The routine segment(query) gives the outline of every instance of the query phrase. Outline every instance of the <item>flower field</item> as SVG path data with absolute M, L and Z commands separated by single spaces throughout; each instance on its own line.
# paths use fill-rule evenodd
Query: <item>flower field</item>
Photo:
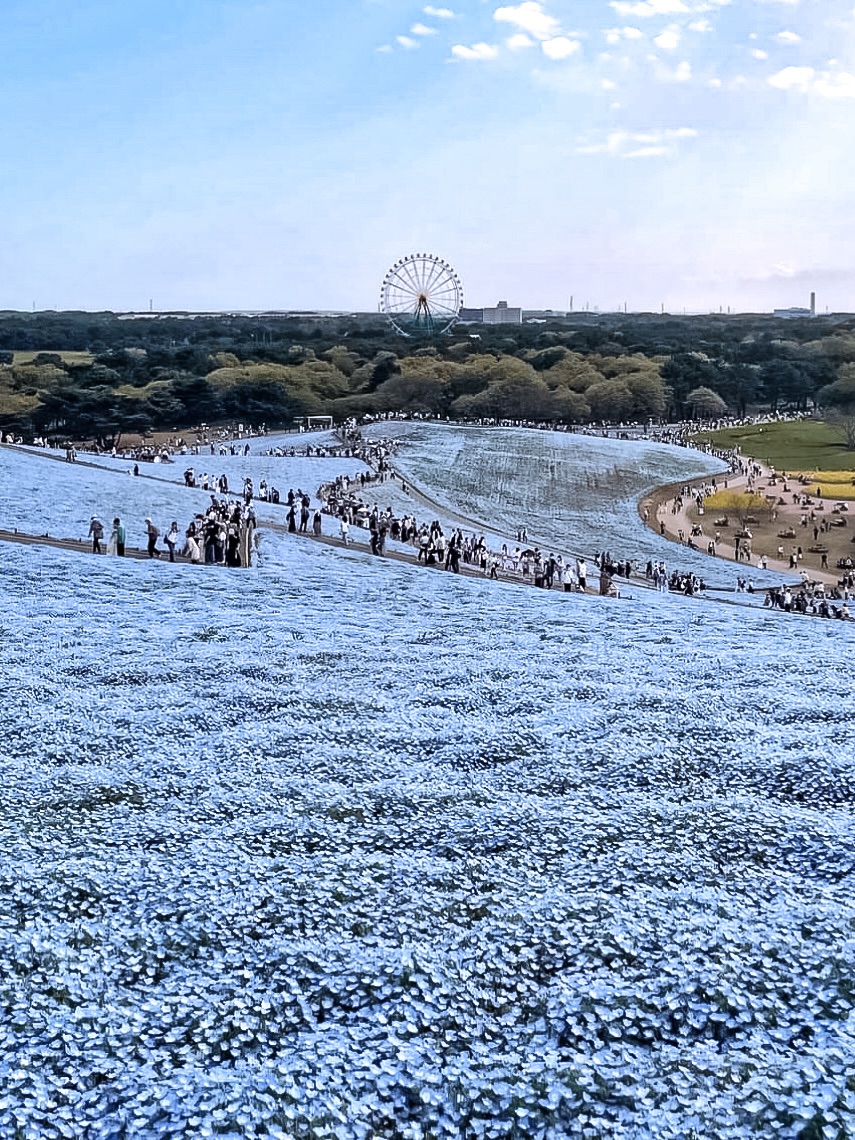
M 588 1138 L 845 1137 L 855 1134 L 855 736 L 851 626 L 652 594 L 619 601 L 500 586 L 266 533 L 261 563 L 246 572 L 79 556 L 39 547 L 4 546 L 0 650 L 4 711 L 0 750 L 0 1072 L 0 1137 L 21 1138 L 462 1138 Z M 91 513 L 187 518 L 205 492 L 0 450 L 0 526 L 75 535 Z M 275 476 L 278 487 L 316 484 L 342 468 L 342 460 L 298 461 Z M 448 484 L 407 453 L 415 479 L 450 499 Z M 547 537 L 563 524 L 545 507 L 528 530 Z M 273 461 L 248 458 L 234 476 Z
M 704 475 L 721 475 L 727 466 L 716 458 L 699 452 L 639 439 L 632 442 L 574 434 L 535 431 L 411 423 L 383 424 L 375 429 L 381 434 L 395 434 L 403 444 L 394 465 L 418 484 L 430 486 L 435 496 L 450 508 L 492 523 L 493 529 L 514 536 L 518 528 L 525 526 L 531 539 L 550 549 L 590 555 L 607 548 L 616 558 L 663 560 L 669 568 L 697 573 L 713 586 L 732 589 L 740 572 L 734 565 L 662 539 L 642 523 L 636 506 L 641 496 L 655 487 Z M 779 582 L 781 577 L 752 570 L 751 575 L 757 585 Z

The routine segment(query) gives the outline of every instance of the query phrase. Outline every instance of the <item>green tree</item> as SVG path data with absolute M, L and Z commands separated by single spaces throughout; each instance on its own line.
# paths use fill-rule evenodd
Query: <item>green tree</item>
M 188 426 L 205 422 L 210 423 L 216 422 L 222 414 L 222 406 L 218 393 L 204 376 L 187 376 L 174 379 L 170 384 L 171 395 L 181 406 L 181 410 L 177 417 L 177 423 Z
M 661 369 L 662 379 L 670 390 L 669 415 L 681 419 L 686 411 L 688 393 L 699 387 L 717 388 L 722 369 L 707 354 L 696 352 L 675 353 L 666 360 Z
M 838 370 L 838 379 L 822 388 L 817 394 L 817 403 L 823 410 L 826 419 L 843 437 L 847 450 L 855 450 L 855 364 L 845 364 Z
M 624 380 L 614 379 L 610 380 L 602 380 L 588 388 L 584 395 L 590 407 L 592 419 L 610 423 L 623 422 L 630 418 L 634 403 L 633 394 Z
M 281 383 L 271 379 L 250 381 L 225 388 L 221 394 L 221 401 L 223 410 L 227 416 L 255 423 L 262 421 L 271 424 L 290 424 L 300 412 L 300 407 Z
M 658 420 L 662 417 L 666 409 L 667 403 L 665 388 L 657 372 L 641 372 L 630 374 L 624 379 L 633 397 L 632 414 L 634 418 L 641 421 Z
M 718 419 L 727 412 L 727 404 L 718 393 L 706 386 L 699 386 L 687 394 L 685 402 L 692 419 Z

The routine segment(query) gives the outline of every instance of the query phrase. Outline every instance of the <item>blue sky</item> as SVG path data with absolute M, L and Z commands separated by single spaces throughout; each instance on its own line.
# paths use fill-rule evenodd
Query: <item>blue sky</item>
M 855 311 L 853 115 L 855 111 L 855 0 L 524 0 L 518 5 L 469 0 L 429 5 L 391 0 L 259 0 L 4 0 L 0 84 L 0 308 L 144 309 L 275 308 L 375 309 L 386 267 L 408 252 L 432 251 L 452 262 L 463 280 L 466 303 L 548 307 L 647 310 L 765 309 L 806 303 L 814 288 L 819 309 Z

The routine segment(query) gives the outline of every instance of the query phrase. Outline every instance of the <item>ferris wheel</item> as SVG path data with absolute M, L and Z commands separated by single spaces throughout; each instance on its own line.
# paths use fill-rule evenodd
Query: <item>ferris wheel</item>
M 462 283 L 450 264 L 435 255 L 423 253 L 409 255 L 395 263 L 386 274 L 381 289 L 380 308 L 398 332 L 406 336 L 425 334 L 430 336 L 442 334 L 449 331 L 458 318 L 463 299 Z

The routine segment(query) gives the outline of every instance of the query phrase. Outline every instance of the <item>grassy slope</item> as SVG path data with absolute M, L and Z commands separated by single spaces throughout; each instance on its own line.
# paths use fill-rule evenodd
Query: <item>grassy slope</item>
M 697 442 L 725 448 L 739 447 L 743 454 L 757 458 L 781 471 L 815 471 L 855 470 L 855 452 L 846 450 L 840 433 L 823 421 L 799 421 L 759 425 L 747 425 L 715 432 L 700 433 L 695 438 Z

